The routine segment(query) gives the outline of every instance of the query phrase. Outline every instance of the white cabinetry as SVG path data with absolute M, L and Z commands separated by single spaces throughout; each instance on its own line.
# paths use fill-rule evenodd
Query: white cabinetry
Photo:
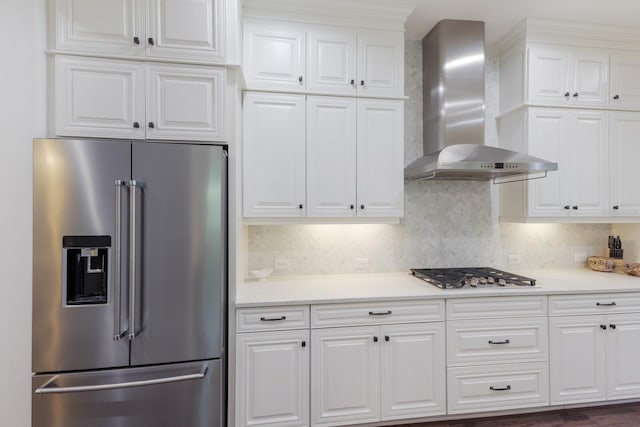
M 401 217 L 403 212 L 403 101 L 309 96 L 305 99 L 305 95 L 255 93 L 249 92 L 244 95 L 244 217 L 251 217 L 380 217 Z
M 525 151 L 534 156 L 558 163 L 558 171 L 549 173 L 545 179 L 505 184 L 501 187 L 500 214 L 503 219 L 523 218 L 530 220 L 552 220 L 567 221 L 607 217 L 610 211 L 609 202 L 609 113 L 605 111 L 589 110 L 575 110 L 531 107 L 524 110 L 519 110 L 502 118 L 499 127 L 500 138 L 506 141 L 514 142 L 518 150 Z M 526 124 L 523 129 L 521 121 Z
M 611 73 L 610 95 L 612 108 L 621 109 L 629 109 L 636 110 L 640 109 L 640 79 L 637 78 L 640 73 L 640 54 L 625 54 L 617 53 L 611 55 L 610 59 Z
M 404 59 L 404 41 L 402 32 L 353 29 L 323 25 L 303 26 L 297 23 L 252 19 L 246 19 L 244 29 L 244 71 L 248 89 L 278 90 L 324 94 L 387 97 L 399 97 L 403 95 L 404 85 L 403 67 Z
M 501 410 L 523 407 L 543 406 L 548 404 L 548 361 L 546 304 L 543 297 L 497 297 L 493 298 L 468 298 L 447 300 L 447 396 L 448 414 Z M 500 307 L 511 308 L 500 311 Z M 526 313 L 528 317 L 518 317 Z
M 56 0 L 56 48 L 63 51 L 76 51 L 91 54 L 113 54 L 154 58 L 168 58 L 188 60 L 203 60 L 220 62 L 225 59 L 225 35 L 224 0 L 201 0 L 197 1 L 177 0 L 127 0 L 111 1 L 89 0 Z
M 309 425 L 309 315 L 308 306 L 300 307 L 241 309 L 237 312 L 238 333 L 236 339 L 236 426 L 292 427 L 304 427 Z M 293 328 L 305 328 L 299 330 Z
M 534 44 L 528 48 L 528 68 L 527 102 L 531 104 L 550 105 L 564 105 L 605 106 L 609 104 L 608 94 L 609 72 L 609 55 L 603 52 L 560 46 Z
M 311 425 L 340 425 L 358 422 L 370 422 L 445 414 L 445 363 L 443 305 L 442 301 L 416 302 L 338 304 L 312 306 L 311 405 Z M 398 322 L 415 322 L 406 324 L 393 324 Z M 329 325 L 342 327 L 323 328 Z M 425 320 L 441 320 L 431 323 Z
M 611 112 L 610 117 L 610 168 L 611 174 L 610 199 L 610 214 L 619 217 L 640 216 L 640 193 L 637 188 L 637 184 L 640 180 L 640 170 L 636 160 L 640 158 L 640 141 L 638 137 L 640 133 L 640 113 L 632 112 Z
M 640 396 L 640 368 L 637 363 L 640 353 L 640 319 L 638 315 L 638 296 L 632 294 L 550 297 L 550 343 L 551 403 L 556 404 L 578 403 L 629 398 L 636 398 Z M 573 316 L 566 316 L 571 313 L 580 314 Z
M 223 140 L 225 136 L 225 120 L 224 107 L 226 80 L 226 72 L 223 68 L 157 64 L 92 58 L 72 57 L 57 55 L 55 59 L 55 88 L 56 134 L 62 136 L 80 136 L 113 138 L 194 140 L 198 141 Z
M 243 159 L 244 193 L 244 216 L 271 217 L 283 216 L 288 217 L 305 216 L 305 95 L 245 93 L 243 110 L 244 130 Z

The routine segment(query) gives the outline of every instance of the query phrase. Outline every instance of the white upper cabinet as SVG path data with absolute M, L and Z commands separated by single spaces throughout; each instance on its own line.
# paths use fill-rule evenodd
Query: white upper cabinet
M 608 106 L 608 84 L 609 56 L 600 52 L 549 45 L 531 45 L 528 50 L 528 75 L 527 102 L 531 104 L 572 106 L 573 105 L 598 106 Z
M 243 147 L 244 213 L 245 217 L 301 217 L 306 215 L 305 204 L 305 95 L 245 93 L 243 113 L 244 127 Z
M 94 54 L 113 54 L 139 57 L 164 58 L 221 62 L 225 60 L 225 37 L 224 0 L 119 0 L 111 1 L 89 0 L 56 0 L 56 49 Z
M 244 57 L 243 68 L 248 89 L 256 89 L 334 95 L 352 95 L 376 97 L 402 97 L 404 88 L 404 39 L 402 31 L 378 31 L 322 25 L 305 26 L 295 23 L 254 19 L 246 19 L 244 29 Z
M 243 70 L 249 89 L 268 89 L 295 92 L 305 91 L 305 35 L 304 28 L 300 25 L 291 23 L 264 21 L 255 21 L 246 19 L 244 23 L 244 49 Z
M 225 113 L 224 105 L 226 82 L 226 72 L 223 68 L 156 64 L 139 62 L 57 55 L 55 61 L 55 133 L 59 136 L 75 136 L 140 139 L 167 139 L 201 141 L 220 141 L 225 139 Z
M 611 196 L 610 207 L 610 214 L 617 217 L 640 216 L 640 192 L 636 186 L 640 181 L 640 170 L 636 160 L 640 158 L 640 113 L 630 112 L 612 112 L 610 119 L 610 159 L 611 181 L 610 192 Z
M 613 108 L 620 109 L 629 109 L 640 110 L 640 79 L 637 77 L 640 76 L 640 54 L 612 54 L 610 59 L 611 71 L 610 100 L 610 104 Z

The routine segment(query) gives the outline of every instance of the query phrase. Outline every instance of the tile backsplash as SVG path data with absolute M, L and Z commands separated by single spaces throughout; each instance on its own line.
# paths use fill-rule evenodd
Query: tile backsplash
M 611 224 L 507 224 L 498 222 L 496 185 L 486 182 L 461 181 L 417 181 L 405 183 L 405 216 L 401 224 L 311 225 L 285 225 L 247 226 L 247 271 L 273 267 L 277 258 L 290 261 L 289 270 L 276 269 L 274 275 L 285 275 L 407 271 L 413 267 L 490 266 L 501 268 L 557 268 L 580 267 L 585 264 L 573 261 L 575 254 L 602 255 L 612 228 Z M 405 93 L 411 98 L 405 102 L 405 165 L 422 155 L 422 74 L 421 41 L 407 40 L 405 47 Z M 485 137 L 487 145 L 497 145 L 495 115 L 498 110 L 497 100 L 498 76 L 495 61 L 488 57 L 486 71 L 486 122 Z M 520 264 L 508 265 L 509 255 L 520 255 Z M 640 238 L 640 228 L 635 234 Z

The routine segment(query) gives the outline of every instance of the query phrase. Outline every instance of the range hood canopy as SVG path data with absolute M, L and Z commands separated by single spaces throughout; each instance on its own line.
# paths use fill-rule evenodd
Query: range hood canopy
M 483 180 L 543 173 L 557 169 L 557 164 L 518 152 L 484 145 L 485 111 L 484 99 L 485 79 L 484 21 L 442 20 L 423 38 L 423 147 L 425 155 L 405 168 L 405 180 L 438 179 Z

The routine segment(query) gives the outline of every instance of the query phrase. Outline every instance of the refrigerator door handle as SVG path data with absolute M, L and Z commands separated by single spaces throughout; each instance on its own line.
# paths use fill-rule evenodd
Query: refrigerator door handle
M 135 180 L 130 180 L 128 184 L 130 189 L 130 198 L 129 237 L 129 331 L 128 338 L 131 342 L 136 336 L 135 319 L 136 307 L 136 294 L 137 274 L 136 249 L 137 245 L 136 241 L 137 233 L 136 221 L 137 217 L 136 192 L 136 187 L 142 187 L 142 183 Z
M 202 379 L 206 376 L 208 369 L 207 365 L 203 364 L 199 371 L 194 373 L 182 375 L 127 382 L 114 383 L 108 384 L 96 384 L 76 386 L 61 387 L 53 385 L 54 381 L 60 377 L 57 375 L 51 378 L 35 390 L 35 394 L 65 393 L 94 391 L 116 389 L 162 384 L 183 381 L 198 379 Z
M 124 337 L 128 331 L 121 331 L 121 311 L 120 307 L 121 301 L 121 288 L 122 284 L 121 275 L 122 241 L 121 243 L 122 223 L 122 208 L 121 203 L 122 191 L 122 187 L 127 185 L 127 182 L 123 180 L 115 180 L 115 217 L 114 262 L 114 318 L 114 331 L 113 340 L 117 341 Z

